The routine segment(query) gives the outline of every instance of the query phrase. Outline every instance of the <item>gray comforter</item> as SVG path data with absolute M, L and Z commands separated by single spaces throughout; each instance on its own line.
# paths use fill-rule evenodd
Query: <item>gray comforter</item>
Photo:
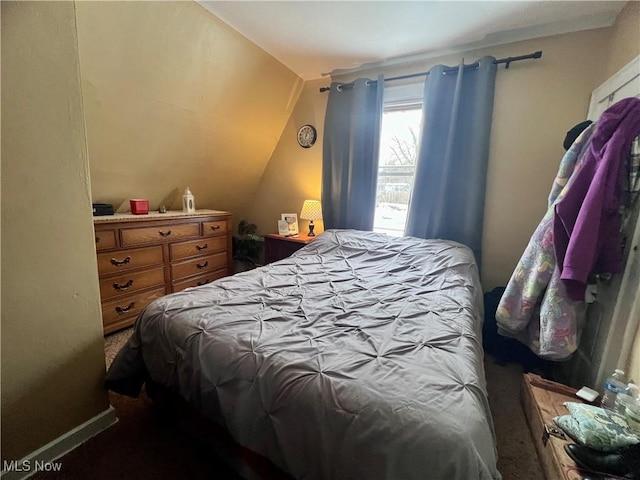
M 138 318 L 133 336 L 117 356 L 108 373 L 107 383 L 111 389 L 130 394 L 132 383 L 137 390 L 146 376 L 178 393 L 205 416 L 224 426 L 238 443 L 265 456 L 298 479 L 456 479 L 467 480 L 498 478 L 494 435 L 485 386 L 481 340 L 482 298 L 477 269 L 470 249 L 455 242 L 391 237 L 375 233 L 329 230 L 288 259 L 156 300 Z

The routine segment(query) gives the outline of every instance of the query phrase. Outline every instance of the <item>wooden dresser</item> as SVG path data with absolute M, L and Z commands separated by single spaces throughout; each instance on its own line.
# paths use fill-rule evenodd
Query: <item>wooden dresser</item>
M 564 445 L 574 442 L 565 434 L 560 434 L 565 438 L 560 438 L 552 434 L 560 431 L 553 422 L 554 417 L 569 414 L 563 403 L 568 402 L 588 403 L 575 396 L 576 389 L 545 379 L 535 374 L 524 373 L 521 394 L 521 400 L 525 415 L 540 462 L 541 467 L 546 480 L 580 480 L 584 478 L 583 473 L 569 456 L 564 449 Z
M 232 273 L 232 261 L 231 240 L 232 235 L 231 216 L 228 212 L 209 210 L 200 210 L 193 214 L 174 212 L 161 213 L 151 212 L 146 215 L 119 214 L 94 218 L 95 236 L 100 288 L 104 333 L 108 334 L 133 324 L 139 311 L 158 297 L 190 287 L 202 285 Z

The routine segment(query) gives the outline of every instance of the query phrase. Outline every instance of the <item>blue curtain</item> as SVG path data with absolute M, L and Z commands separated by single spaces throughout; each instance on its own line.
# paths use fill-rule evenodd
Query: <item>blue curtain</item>
M 480 59 L 475 67 L 464 66 L 462 62 L 457 70 L 441 65 L 432 67 L 427 78 L 423 102 L 423 117 L 413 190 L 411 195 L 405 234 L 423 238 L 439 238 L 457 241 L 470 247 L 476 256 L 476 260 L 480 265 L 485 190 L 496 71 L 495 58 L 488 56 Z
M 366 79 L 358 79 L 350 86 L 342 86 L 337 83 L 332 83 L 329 95 L 325 120 L 323 148 L 322 197 L 323 220 L 326 228 L 347 228 L 372 231 L 375 211 L 380 134 L 383 106 L 382 95 L 385 81 L 381 75 L 376 82 Z

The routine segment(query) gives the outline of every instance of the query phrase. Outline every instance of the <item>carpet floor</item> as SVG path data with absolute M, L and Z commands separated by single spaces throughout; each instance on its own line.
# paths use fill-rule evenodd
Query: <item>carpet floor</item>
M 119 419 L 118 423 L 83 444 L 58 460 L 63 464 L 61 472 L 41 472 L 31 477 L 35 480 L 101 480 L 124 479 L 148 480 L 198 479 L 234 480 L 239 478 L 222 460 L 167 425 L 160 422 L 153 414 L 148 398 L 143 394 L 136 400 L 109 392 L 110 399 Z M 519 393 L 523 372 L 520 366 L 512 363 L 501 365 L 488 355 L 485 359 L 485 368 L 489 398 L 496 433 L 498 456 L 498 468 L 505 480 L 540 480 L 543 476 L 519 399 Z M 105 353 L 108 366 L 131 333 L 131 328 L 105 337 Z

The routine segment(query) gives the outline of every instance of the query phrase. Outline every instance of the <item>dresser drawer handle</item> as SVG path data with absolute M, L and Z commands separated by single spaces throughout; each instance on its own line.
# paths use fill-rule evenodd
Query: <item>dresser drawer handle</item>
M 204 250 L 208 248 L 208 244 L 205 244 L 201 246 L 200 245 L 196 245 L 196 249 L 199 251 L 200 251 Z
M 197 282 L 197 286 L 202 286 L 211 282 L 207 279 L 206 280 L 199 282 Z
M 134 282 L 131 278 L 127 283 L 123 284 L 114 283 L 113 286 L 114 289 L 120 291 L 125 290 L 129 288 L 133 285 Z
M 169 230 L 165 232 L 161 231 L 159 231 L 159 233 L 162 237 L 166 237 L 170 235 L 171 235 L 171 230 Z
M 130 263 L 132 257 L 128 256 L 123 260 L 117 260 L 114 258 L 111 259 L 112 266 L 113 265 L 117 267 L 125 265 Z
M 115 310 L 118 314 L 123 314 L 129 312 L 135 306 L 135 302 L 131 302 L 128 306 L 124 307 L 119 307 L 121 306 L 116 307 Z
M 214 225 L 210 226 L 211 229 L 215 231 L 215 230 L 219 230 L 220 229 L 220 225 Z
M 207 267 L 208 265 L 208 261 L 205 261 L 205 262 L 201 264 L 197 264 L 196 266 L 198 269 L 202 269 Z
M 96 236 L 95 238 L 95 242 L 96 244 L 99 243 L 100 239 L 100 237 Z

